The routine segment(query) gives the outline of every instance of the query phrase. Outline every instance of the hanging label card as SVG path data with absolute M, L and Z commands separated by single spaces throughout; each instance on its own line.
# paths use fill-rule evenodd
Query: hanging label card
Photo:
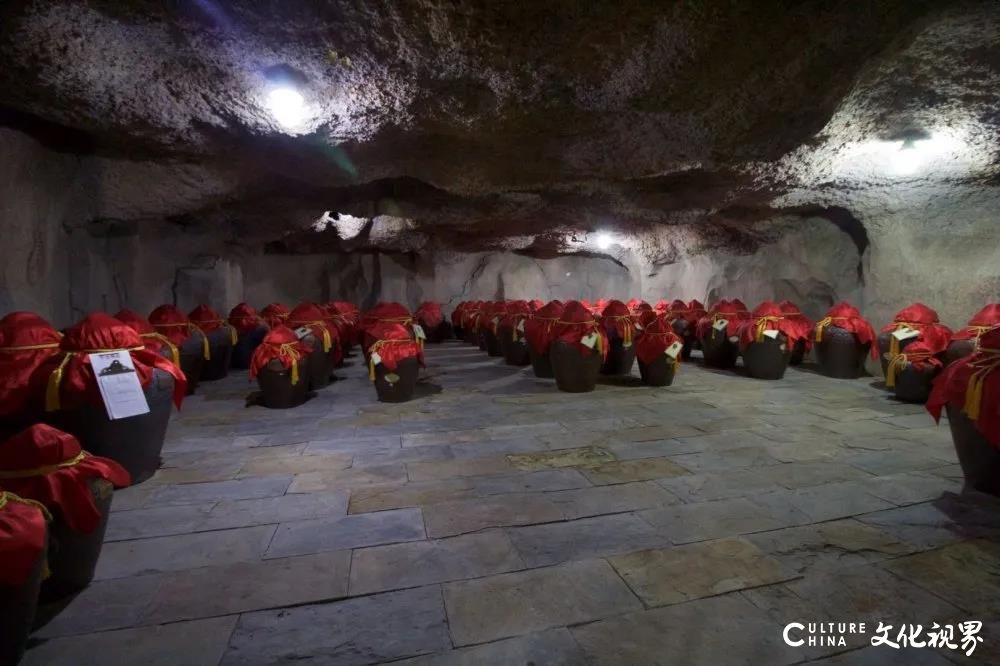
M 731 336 L 728 338 L 729 342 L 734 344 L 738 342 L 739 338 L 738 336 Z
M 901 328 L 892 332 L 892 336 L 901 341 L 916 337 L 921 333 L 917 330 L 906 328 Z
M 493 318 L 492 321 L 494 328 L 499 325 L 500 318 L 501 317 L 497 316 Z
M 591 349 L 593 349 L 598 341 L 599 335 L 596 333 L 592 333 L 588 335 L 581 338 L 581 344 Z
M 307 336 L 312 334 L 312 330 L 308 327 L 303 326 L 298 328 L 294 330 L 294 332 L 298 339 L 301 340 Z
M 670 346 L 666 348 L 665 353 L 670 359 L 676 360 L 677 356 L 681 351 L 683 347 L 683 343 L 679 341 L 674 341 Z
M 724 319 L 718 319 L 713 326 L 714 330 L 720 331 L 725 329 L 728 325 L 728 321 Z
M 780 331 L 774 330 L 764 330 L 763 335 L 769 338 L 773 339 L 777 339 L 779 332 Z
M 127 350 L 116 351 L 89 355 L 90 360 L 109 419 L 116 420 L 149 413 L 149 407 L 131 357 Z
M 523 333 L 525 329 L 525 319 L 520 319 L 517 325 L 516 330 Z
M 413 329 L 416 339 L 421 340 L 426 339 L 426 335 L 422 327 L 418 324 L 413 324 Z
M 641 332 L 642 331 L 644 330 L 642 326 L 640 324 L 636 323 L 635 326 L 636 330 Z
M 374 365 L 379 365 L 382 361 L 381 356 L 376 352 L 372 352 L 370 356 L 371 362 Z

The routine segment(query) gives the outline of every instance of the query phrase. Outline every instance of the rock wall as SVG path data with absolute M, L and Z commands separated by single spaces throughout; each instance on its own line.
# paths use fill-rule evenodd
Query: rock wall
M 784 217 L 756 222 L 763 239 L 752 251 L 698 247 L 692 227 L 678 224 L 624 239 L 602 255 L 564 255 L 544 260 L 512 252 L 469 253 L 434 250 L 407 253 L 365 252 L 306 255 L 269 254 L 241 245 L 238 232 L 212 221 L 163 218 L 165 193 L 174 191 L 158 180 L 153 190 L 156 206 L 144 210 L 150 216 L 127 221 L 106 216 L 108 211 L 136 208 L 119 200 L 123 173 L 131 164 L 54 152 L 18 132 L 0 128 L 0 151 L 6 158 L 0 166 L 0 313 L 22 308 L 36 311 L 65 326 L 92 309 L 114 312 L 127 305 L 143 313 L 166 301 L 188 308 L 205 301 L 223 312 L 242 299 L 259 306 L 275 301 L 351 299 L 367 307 L 379 300 L 398 300 L 413 306 L 425 299 L 451 306 L 464 299 L 605 297 L 694 298 L 708 302 L 724 296 L 739 297 L 752 306 L 766 298 L 795 300 L 809 316 L 817 317 L 833 303 L 844 298 L 859 305 L 876 326 L 888 320 L 897 309 L 919 299 L 938 309 L 947 324 L 959 326 L 984 303 L 1000 299 L 1000 250 L 994 213 L 1000 194 L 994 189 L 947 190 L 930 197 L 891 198 L 889 192 L 870 192 L 857 211 L 871 241 L 862 256 L 851 237 L 824 217 Z M 176 196 L 194 197 L 191 187 L 179 184 Z M 170 178 L 172 170 L 156 172 L 157 179 Z

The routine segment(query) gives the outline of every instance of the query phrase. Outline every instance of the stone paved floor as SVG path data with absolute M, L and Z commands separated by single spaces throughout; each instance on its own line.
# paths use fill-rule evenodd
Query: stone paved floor
M 243 405 L 250 388 L 243 373 L 203 387 L 171 424 L 162 469 L 151 481 L 117 494 L 96 581 L 34 637 L 27 665 L 143 664 L 197 665 L 326 664 L 386 662 L 462 664 L 781 664 L 815 660 L 827 664 L 967 664 L 959 650 L 865 648 L 869 638 L 848 637 L 847 647 L 786 647 L 780 635 L 788 622 L 943 623 L 975 618 L 985 623 L 976 659 L 996 663 L 1000 655 L 1000 507 L 990 497 L 960 494 L 960 475 L 946 426 L 936 427 L 920 407 L 895 403 L 868 380 L 830 380 L 805 369 L 791 369 L 781 382 L 765 382 L 685 364 L 672 388 L 648 389 L 626 380 L 603 384 L 592 394 L 570 395 L 463 344 L 449 343 L 429 350 L 429 378 L 418 400 L 402 405 L 379 404 L 359 362 L 338 372 L 343 379 L 300 408 L 278 412 Z

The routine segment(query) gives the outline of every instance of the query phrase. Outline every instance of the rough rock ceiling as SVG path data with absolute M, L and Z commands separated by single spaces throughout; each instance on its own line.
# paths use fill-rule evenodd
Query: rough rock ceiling
M 852 205 L 866 190 L 892 184 L 911 189 L 997 181 L 1000 72 L 1000 3 L 938 0 L 760 0 L 461 2 L 442 0 L 7 0 L 0 9 L 0 123 L 25 129 L 58 150 L 86 153 L 102 167 L 114 195 L 103 214 L 118 219 L 166 218 L 183 223 L 237 225 L 242 239 L 280 252 L 370 246 L 410 249 L 430 243 L 466 249 L 506 247 L 543 254 L 560 251 L 569 235 L 600 229 L 632 231 L 664 224 L 696 225 L 708 243 L 740 244 L 740 228 L 781 213 L 821 214 L 859 234 Z M 278 85 L 294 87 L 304 97 L 304 119 L 292 129 L 280 125 L 267 101 Z M 900 151 L 943 168 L 897 164 Z M 316 223 L 326 210 L 346 217 Z M 359 226 L 347 214 L 370 220 Z

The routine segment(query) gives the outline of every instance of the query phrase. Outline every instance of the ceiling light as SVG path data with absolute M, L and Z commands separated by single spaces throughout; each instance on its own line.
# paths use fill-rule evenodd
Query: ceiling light
M 270 91 L 268 98 L 268 107 L 279 124 L 286 129 L 296 129 L 301 127 L 305 119 L 305 102 L 303 96 L 294 89 L 287 87 L 279 87 Z
M 610 234 L 606 233 L 599 233 L 596 238 L 596 245 L 598 249 L 605 250 L 609 248 L 612 244 L 613 240 Z

